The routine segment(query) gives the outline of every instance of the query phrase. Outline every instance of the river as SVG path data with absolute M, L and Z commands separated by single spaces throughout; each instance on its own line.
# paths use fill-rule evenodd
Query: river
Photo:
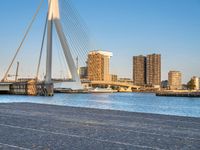
M 0 95 L 0 103 L 26 102 L 31 103 L 50 104 L 54 105 L 71 106 L 78 107 L 95 108 L 102 109 L 119 110 L 133 112 L 138 112 L 158 114 L 175 115 L 179 116 L 200 117 L 200 98 L 177 97 L 156 97 L 155 94 L 149 93 L 115 93 L 111 94 L 56 94 L 52 97 L 38 97 L 27 96 L 5 95 Z

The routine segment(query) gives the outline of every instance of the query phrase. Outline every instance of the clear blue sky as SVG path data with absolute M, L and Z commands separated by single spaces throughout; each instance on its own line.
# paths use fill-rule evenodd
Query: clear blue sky
M 117 74 L 121 77 L 132 77 L 132 56 L 141 54 L 160 53 L 162 56 L 162 79 L 167 79 L 167 74 L 169 70 L 180 70 L 183 74 L 183 81 L 186 82 L 191 76 L 200 76 L 200 0 L 71 0 L 90 30 L 92 40 L 95 48 L 112 51 L 114 55 L 111 60 L 111 73 Z M 2 0 L 0 7 L 1 28 L 0 29 L 0 65 L 0 75 L 2 75 L 22 37 L 24 29 L 35 11 L 40 0 Z M 40 40 L 37 36 L 37 34 L 42 32 L 40 20 L 36 24 L 29 41 L 29 46 L 23 48 L 30 49 L 29 53 L 21 56 L 24 60 L 24 63 L 36 55 L 34 51 L 40 47 L 36 46 Z M 20 70 L 25 73 L 26 68 Z M 44 16 L 40 15 L 42 21 Z M 31 72 L 30 66 L 29 68 L 28 72 Z

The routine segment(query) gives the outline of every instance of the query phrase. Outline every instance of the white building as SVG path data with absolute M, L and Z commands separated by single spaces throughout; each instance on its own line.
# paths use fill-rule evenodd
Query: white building
M 195 87 L 194 90 L 199 90 L 199 77 L 194 76 L 192 79 L 194 80 Z

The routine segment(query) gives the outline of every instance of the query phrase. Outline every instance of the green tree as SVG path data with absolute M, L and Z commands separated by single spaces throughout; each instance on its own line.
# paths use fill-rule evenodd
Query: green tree
M 195 89 L 196 85 L 195 87 L 195 82 L 192 78 L 187 84 L 187 88 L 191 90 Z

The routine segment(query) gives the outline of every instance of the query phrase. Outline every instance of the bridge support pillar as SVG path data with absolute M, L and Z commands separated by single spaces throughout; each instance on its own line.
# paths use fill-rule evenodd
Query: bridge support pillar
M 62 25 L 60 21 L 59 1 L 60 0 L 48 0 L 49 4 L 48 19 L 48 28 L 47 47 L 47 57 L 46 72 L 46 76 L 45 85 L 46 83 L 48 88 L 47 88 L 50 95 L 51 95 L 51 88 L 47 85 L 53 83 L 52 82 L 52 33 L 53 23 L 55 26 L 55 28 L 59 38 L 65 57 L 67 63 L 72 77 L 72 79 L 76 84 L 76 89 L 83 89 L 82 85 L 81 84 L 80 78 L 78 74 L 76 66 L 72 56 L 68 42 L 63 31 Z
M 49 83 L 51 84 L 45 84 L 46 94 L 45 92 L 44 96 L 53 96 L 54 94 L 54 92 L 53 83 Z

